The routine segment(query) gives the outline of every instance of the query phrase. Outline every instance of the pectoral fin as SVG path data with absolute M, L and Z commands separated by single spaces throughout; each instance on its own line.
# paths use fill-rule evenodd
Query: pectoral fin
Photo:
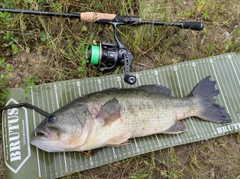
M 182 122 L 178 121 L 175 123 L 175 124 L 166 130 L 160 133 L 169 134 L 176 134 L 184 132 L 188 129 L 186 127 Z
M 111 100 L 110 100 L 103 105 L 96 118 L 99 119 L 104 120 L 104 126 L 109 125 L 119 118 L 121 115 L 120 116 L 120 111 L 121 107 L 117 99 L 115 98 Z
M 124 133 L 118 136 L 116 136 L 110 139 L 106 142 L 106 145 L 111 146 L 115 146 L 113 147 L 125 145 L 129 144 L 128 138 L 129 139 L 131 137 L 131 133 Z

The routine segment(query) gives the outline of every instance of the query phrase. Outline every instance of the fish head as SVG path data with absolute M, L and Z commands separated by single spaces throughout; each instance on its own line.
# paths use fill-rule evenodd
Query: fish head
M 36 127 L 35 131 L 38 135 L 32 138 L 31 139 L 31 144 L 45 151 L 49 152 L 53 152 L 72 151 L 84 144 L 90 131 L 91 125 L 91 121 L 88 117 L 88 112 L 84 106 L 76 108 L 68 108 L 62 109 L 53 113 L 47 117 Z

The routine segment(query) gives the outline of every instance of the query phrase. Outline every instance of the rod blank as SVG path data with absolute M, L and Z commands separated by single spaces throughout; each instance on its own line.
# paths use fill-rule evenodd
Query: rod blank
M 51 12 L 43 11 L 29 10 L 13 9 L 0 8 L 0 11 L 3 12 L 17 13 L 30 14 L 38 15 L 53 16 L 59 17 L 72 18 L 80 18 L 80 15 L 79 14 L 63 13 Z

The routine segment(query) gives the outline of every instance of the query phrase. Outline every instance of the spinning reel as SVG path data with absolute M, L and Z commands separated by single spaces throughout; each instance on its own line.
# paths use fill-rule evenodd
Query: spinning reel
M 90 47 L 90 56 L 89 60 L 91 64 L 95 64 L 96 65 L 100 63 L 105 65 L 104 67 L 100 67 L 99 70 L 102 71 L 110 70 L 114 68 L 118 65 L 121 64 L 125 66 L 124 75 L 124 81 L 129 84 L 131 85 L 135 83 L 136 81 L 136 77 L 132 75 L 130 75 L 130 70 L 131 64 L 133 60 L 133 56 L 132 54 L 119 40 L 116 33 L 117 29 L 116 29 L 118 24 L 119 25 L 122 23 L 114 22 L 110 22 L 110 24 L 112 24 L 114 32 L 114 38 L 117 44 L 118 45 L 102 42 L 101 41 L 100 46 L 92 45 Z

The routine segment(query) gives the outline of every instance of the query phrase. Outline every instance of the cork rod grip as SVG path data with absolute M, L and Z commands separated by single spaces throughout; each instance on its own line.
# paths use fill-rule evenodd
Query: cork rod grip
M 83 12 L 85 13 L 81 13 L 80 16 L 80 20 L 87 22 L 96 22 L 100 20 L 113 20 L 116 16 L 116 14 L 99 13 L 94 12 Z

